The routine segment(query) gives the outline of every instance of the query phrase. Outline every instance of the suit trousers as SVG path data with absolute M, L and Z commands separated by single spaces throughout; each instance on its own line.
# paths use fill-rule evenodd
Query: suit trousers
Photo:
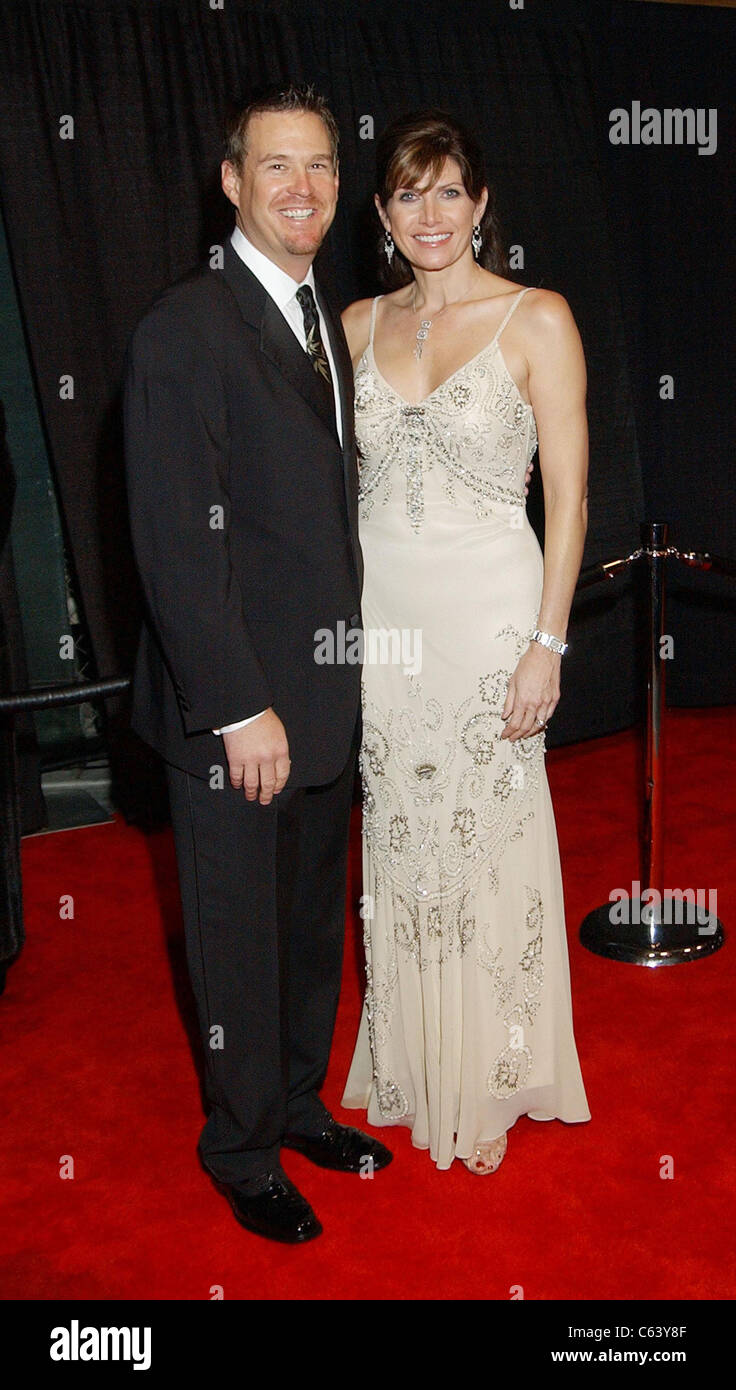
M 348 835 L 357 750 L 357 737 L 341 775 L 328 785 L 284 790 L 267 806 L 252 802 L 228 783 L 217 791 L 205 780 L 166 763 L 190 978 L 196 1002 L 205 1060 L 205 1085 L 210 1111 L 199 1141 L 199 1152 L 207 1169 L 222 1182 L 255 1189 L 268 1171 L 278 1167 L 281 1141 L 285 1133 L 319 1134 L 329 1113 L 318 1095 L 326 1073 L 340 987 L 344 937 Z

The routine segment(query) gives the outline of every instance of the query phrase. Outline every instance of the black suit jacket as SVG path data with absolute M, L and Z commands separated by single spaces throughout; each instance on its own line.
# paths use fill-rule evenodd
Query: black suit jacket
M 279 309 L 226 241 L 223 269 L 205 268 L 166 291 L 138 325 L 128 348 L 124 408 L 128 489 L 133 542 L 147 607 L 135 666 L 132 727 L 169 762 L 203 778 L 227 763 L 221 739 L 210 731 L 273 706 L 286 727 L 292 764 L 289 786 L 317 785 L 333 780 L 346 763 L 359 709 L 360 668 L 349 664 L 320 664 L 314 660 L 317 631 L 359 624 L 362 564 L 357 533 L 357 464 L 353 419 L 353 377 L 350 356 L 338 314 L 322 288 L 317 289 L 341 383 L 343 447 L 326 391 Z

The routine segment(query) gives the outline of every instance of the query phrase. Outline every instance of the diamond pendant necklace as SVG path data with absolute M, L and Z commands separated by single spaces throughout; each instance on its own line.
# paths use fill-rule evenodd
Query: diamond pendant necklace
M 421 360 L 424 341 L 427 337 L 432 324 L 432 319 L 422 319 L 416 334 L 416 344 L 413 350 L 413 354 L 417 362 Z
M 421 359 L 423 347 L 433 323 L 435 319 L 422 319 L 416 334 L 416 342 L 413 350 L 413 354 L 418 363 Z M 472 290 L 473 286 L 471 285 L 470 289 L 454 303 L 459 303 L 466 299 Z M 412 308 L 412 312 L 416 312 L 416 282 L 415 282 Z M 435 318 L 440 316 L 449 305 L 445 305 L 438 313 Z

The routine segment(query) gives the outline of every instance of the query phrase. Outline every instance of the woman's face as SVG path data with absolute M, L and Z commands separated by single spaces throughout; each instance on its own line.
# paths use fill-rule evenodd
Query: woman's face
M 383 209 L 376 194 L 376 206 L 384 228 L 390 232 L 397 247 L 412 267 L 428 270 L 437 270 L 452 264 L 468 251 L 474 225 L 480 222 L 487 202 L 486 190 L 476 205 L 463 186 L 460 168 L 456 160 L 447 158 L 435 183 L 430 186 L 424 182 L 418 187 L 398 186 Z

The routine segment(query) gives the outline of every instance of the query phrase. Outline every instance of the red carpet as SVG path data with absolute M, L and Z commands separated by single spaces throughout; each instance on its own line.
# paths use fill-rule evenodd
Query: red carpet
M 474 1178 L 459 1164 L 438 1173 L 426 1153 L 412 1149 L 406 1129 L 381 1130 L 396 1154 L 390 1169 L 371 1180 L 320 1171 L 296 1155 L 285 1154 L 284 1166 L 314 1204 L 326 1234 L 305 1248 L 281 1248 L 242 1231 L 195 1159 L 202 1112 L 189 1038 L 196 1038 L 184 961 L 171 832 L 146 837 L 123 823 L 35 838 L 23 842 L 28 943 L 0 1001 L 0 1061 L 6 1117 L 2 1130 L 2 1296 L 13 1299 L 211 1299 L 213 1286 L 222 1286 L 225 1299 L 509 1299 L 511 1286 L 523 1286 L 525 1299 L 722 1299 L 734 1297 L 733 1175 L 733 998 L 736 866 L 733 859 L 736 745 L 734 711 L 670 712 L 668 742 L 667 885 L 716 888 L 728 944 L 705 962 L 654 971 L 606 961 L 584 951 L 576 937 L 581 916 L 638 877 L 638 753 L 633 732 L 550 753 L 548 762 L 564 868 L 576 1033 L 593 1121 L 577 1127 L 520 1120 L 510 1134 L 508 1156 L 496 1176 Z M 342 1120 L 361 1123 L 361 1112 L 341 1112 L 338 1105 L 360 1011 L 358 922 L 351 911 L 342 1000 L 325 1098 Z M 59 919 L 59 899 L 69 893 L 74 899 L 74 920 Z M 359 892 L 356 821 L 350 904 Z M 59 1179 L 60 1162 L 66 1154 L 74 1160 L 74 1180 Z M 660 1178 L 662 1156 L 672 1155 L 674 1177 Z

